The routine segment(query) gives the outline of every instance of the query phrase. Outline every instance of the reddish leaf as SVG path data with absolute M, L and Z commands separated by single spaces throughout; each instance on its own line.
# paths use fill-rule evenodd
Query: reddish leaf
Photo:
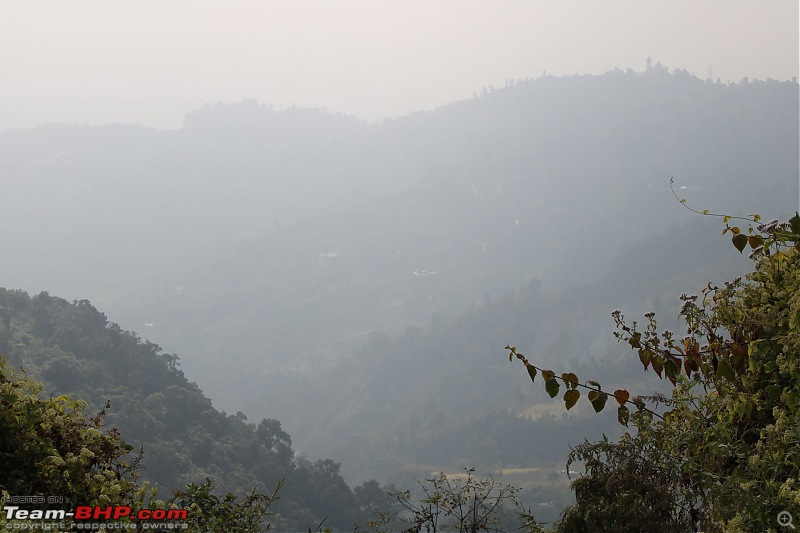
M 748 243 L 752 250 L 753 249 L 758 248 L 764 244 L 764 238 L 758 235 L 754 235 L 749 237 L 748 238 Z
M 624 405 L 628 399 L 629 399 L 630 395 L 628 391 L 623 389 L 619 389 L 614 392 L 615 398 L 620 406 Z

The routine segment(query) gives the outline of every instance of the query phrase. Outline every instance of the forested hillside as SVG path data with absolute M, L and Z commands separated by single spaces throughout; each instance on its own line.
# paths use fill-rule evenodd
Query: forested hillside
M 43 292 L 31 298 L 25 291 L 0 290 L 0 351 L 10 366 L 21 368 L 27 375 L 44 380 L 45 392 L 53 396 L 64 394 L 87 401 L 89 413 L 98 412 L 108 404 L 105 426 L 119 428 L 126 442 L 134 447 L 133 456 L 142 449 L 142 478 L 157 483 L 164 499 L 191 483 L 203 483 L 207 477 L 213 479 L 218 490 L 242 493 L 256 489 L 267 494 L 283 479 L 287 480 L 271 510 L 278 513 L 272 523 L 283 530 L 300 530 L 327 518 L 326 523 L 335 529 L 348 530 L 368 517 L 366 510 L 370 501 L 385 502 L 384 493 L 374 481 L 351 490 L 340 475 L 340 464 L 329 459 L 313 460 L 295 455 L 291 438 L 276 419 L 264 419 L 257 424 L 249 423 L 241 413 L 231 415 L 218 411 L 195 383 L 188 382 L 179 368 L 178 357 L 110 322 L 85 299 L 71 303 Z

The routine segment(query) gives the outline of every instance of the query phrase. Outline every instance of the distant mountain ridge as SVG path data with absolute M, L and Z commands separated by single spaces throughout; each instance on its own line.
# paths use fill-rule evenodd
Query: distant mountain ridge
M 348 448 L 348 433 L 381 421 L 380 431 L 404 433 L 415 413 L 428 413 L 430 391 L 452 390 L 451 361 L 469 345 L 448 341 L 448 335 L 468 335 L 475 346 L 456 374 L 464 387 L 441 400 L 445 428 L 465 423 L 460 403 L 506 409 L 508 396 L 485 392 L 480 384 L 492 347 L 477 341 L 526 342 L 539 351 L 558 347 L 565 353 L 604 353 L 603 328 L 589 312 L 629 303 L 644 307 L 667 293 L 628 294 L 620 305 L 614 297 L 620 286 L 647 288 L 668 271 L 658 246 L 673 247 L 689 215 L 672 196 L 667 181 L 675 175 L 675 191 L 699 209 L 783 217 L 796 210 L 798 194 L 798 84 L 773 80 L 732 84 L 709 83 L 682 71 L 617 71 L 598 76 L 546 77 L 515 84 L 474 99 L 372 125 L 332 113 L 293 109 L 277 111 L 253 102 L 209 106 L 190 115 L 181 131 L 164 132 L 124 126 L 101 128 L 54 126 L 0 134 L 0 171 L 7 179 L 8 207 L 0 212 L 0 237 L 12 253 L 0 264 L 2 284 L 90 299 L 119 322 L 182 354 L 183 369 L 223 406 L 256 417 L 277 416 L 302 449 L 327 455 Z M 375 352 L 388 353 L 399 371 L 422 367 L 420 384 L 387 388 Z M 530 296 L 508 299 L 519 308 L 512 327 L 498 299 L 536 285 L 558 315 L 548 318 Z M 419 344 L 436 340 L 441 359 L 425 372 L 430 348 Z M 594 304 L 584 306 L 581 299 L 590 283 L 598 283 Z M 623 264 L 636 258 L 654 260 L 628 272 Z M 575 328 L 558 329 L 558 317 L 575 317 Z M 503 383 L 510 369 L 496 368 L 492 383 Z M 671 290 L 682 281 L 670 268 L 666 282 Z M 413 402 L 403 404 L 402 392 L 416 389 Z M 704 263 L 693 264 L 693 279 L 701 277 Z

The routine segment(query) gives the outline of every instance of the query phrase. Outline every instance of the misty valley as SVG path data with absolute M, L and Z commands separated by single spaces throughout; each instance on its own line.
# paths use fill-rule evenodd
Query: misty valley
M 640 417 L 662 418 L 674 389 L 702 374 L 746 380 L 757 371 L 732 357 L 715 356 L 713 370 L 691 362 L 692 344 L 686 340 L 677 370 L 647 345 L 665 329 L 682 338 L 688 318 L 710 312 L 700 301 L 755 269 L 764 287 L 788 278 L 796 261 L 796 227 L 760 225 L 753 215 L 790 222 L 798 207 L 798 83 L 770 79 L 723 83 L 650 63 L 646 70 L 517 80 L 434 110 L 371 123 L 325 109 L 275 108 L 251 100 L 207 105 L 188 114 L 181 129 L 159 130 L 136 125 L 53 124 L 0 132 L 0 171 L 4 180 L 0 233 L 5 252 L 0 263 L 0 393 L 6 414 L 0 414 L 0 471 L 20 495 L 59 490 L 88 499 L 109 481 L 65 481 L 54 474 L 35 479 L 34 457 L 57 445 L 93 454 L 75 469 L 100 466 L 132 481 L 104 497 L 130 502 L 145 481 L 158 487 L 152 498 L 178 505 L 216 505 L 230 491 L 242 506 L 218 523 L 193 526 L 199 531 L 261 531 L 269 522 L 276 531 L 375 531 L 425 527 L 425 513 L 447 501 L 431 497 L 461 491 L 475 502 L 484 494 L 501 495 L 490 515 L 500 526 L 584 531 L 565 510 L 584 497 L 577 479 L 595 479 L 588 447 L 570 457 L 578 445 L 648 437 Z M 650 531 L 686 531 L 714 506 L 688 504 L 686 512 Z M 615 395 L 597 409 L 601 391 L 660 396 L 651 413 Z M 763 312 L 798 288 L 790 286 L 760 298 L 730 295 Z M 788 378 L 763 401 L 795 405 L 796 382 Z M 758 327 L 726 328 L 728 314 L 713 315 L 737 347 Z M 556 373 L 531 375 L 504 347 L 513 346 L 533 365 Z M 771 425 L 796 423 L 796 410 L 752 430 L 765 439 Z M 88 415 L 69 433 L 61 418 L 83 410 Z M 627 332 L 611 315 L 616 310 L 640 324 Z M 736 421 L 760 410 L 742 399 Z M 32 405 L 29 426 L 10 406 Z M 729 472 L 753 466 L 742 450 Z M 561 373 L 570 373 L 598 384 L 580 388 Z M 768 258 L 782 255 L 784 274 L 774 274 Z M 794 322 L 771 340 L 797 334 Z M 659 317 L 648 338 L 646 312 Z M 751 221 L 702 216 L 703 210 Z M 111 427 L 120 437 L 101 437 Z M 689 333 L 700 335 L 700 318 Z M 761 380 L 755 391 L 775 385 Z

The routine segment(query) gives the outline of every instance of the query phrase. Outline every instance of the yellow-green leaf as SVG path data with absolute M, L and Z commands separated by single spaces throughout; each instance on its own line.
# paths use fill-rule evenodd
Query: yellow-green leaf
M 567 373 L 563 373 L 562 378 L 565 383 L 568 387 L 573 389 L 577 387 L 579 383 L 578 377 L 574 373 L 571 372 Z
M 623 405 L 618 408 L 618 420 L 620 424 L 627 426 L 629 420 L 630 414 L 629 409 Z
M 729 380 L 733 380 L 735 376 L 734 370 L 726 359 L 723 357 L 718 360 L 717 373 L 719 376 Z

